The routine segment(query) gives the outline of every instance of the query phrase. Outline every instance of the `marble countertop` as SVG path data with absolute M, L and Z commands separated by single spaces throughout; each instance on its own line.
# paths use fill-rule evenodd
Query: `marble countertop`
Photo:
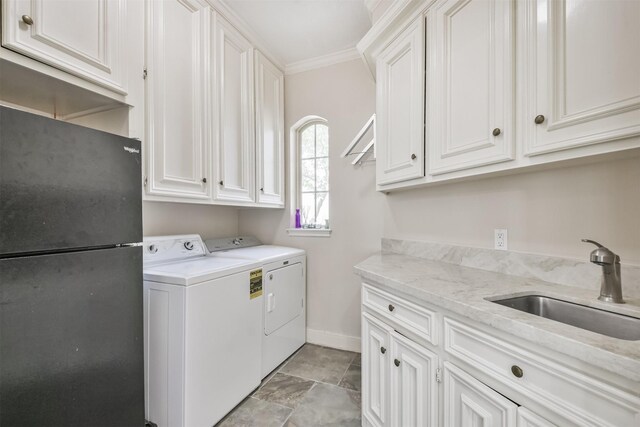
M 640 381 L 640 341 L 629 341 L 609 337 L 493 303 L 491 299 L 534 293 L 578 303 L 640 318 L 640 299 L 627 300 L 627 304 L 615 305 L 598 301 L 593 290 L 551 283 L 540 280 L 515 276 L 394 253 L 381 253 L 372 256 L 355 266 L 356 273 L 365 279 L 379 284 L 382 289 L 399 292 L 417 303 L 422 301 L 465 317 L 475 322 L 480 322 L 528 341 L 575 358 L 634 381 Z

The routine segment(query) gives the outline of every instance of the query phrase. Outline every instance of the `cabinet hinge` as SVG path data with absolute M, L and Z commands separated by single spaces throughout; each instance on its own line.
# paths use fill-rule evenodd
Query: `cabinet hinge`
M 148 72 L 146 66 L 143 70 L 143 79 L 146 79 L 148 74 Z
M 441 383 L 442 381 L 442 372 L 441 368 L 437 368 L 436 371 L 436 382 Z
M 148 182 L 148 178 L 146 176 L 144 177 L 143 186 L 146 187 Z

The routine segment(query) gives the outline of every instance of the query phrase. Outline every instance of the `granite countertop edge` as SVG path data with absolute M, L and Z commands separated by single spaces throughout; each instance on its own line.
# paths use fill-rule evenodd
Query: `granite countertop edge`
M 629 341 L 609 337 L 492 303 L 491 299 L 529 294 L 545 295 L 640 318 L 640 301 L 634 300 L 627 304 L 616 306 L 598 301 L 591 290 L 578 288 L 466 267 L 438 261 L 432 261 L 405 255 L 383 252 L 372 256 L 353 267 L 356 274 L 387 291 L 396 291 L 418 304 L 423 303 L 442 308 L 472 321 L 481 323 L 548 349 L 582 361 L 631 380 L 640 382 L 640 341 Z

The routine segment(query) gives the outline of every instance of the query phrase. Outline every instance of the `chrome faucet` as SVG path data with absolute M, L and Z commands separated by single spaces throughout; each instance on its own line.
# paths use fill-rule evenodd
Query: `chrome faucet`
M 595 241 L 587 239 L 582 239 L 582 242 L 591 243 L 598 247 L 590 253 L 590 262 L 602 266 L 603 275 L 602 277 L 600 295 L 598 299 L 602 301 L 617 303 L 624 303 L 622 295 L 621 273 L 620 264 L 620 257 L 607 248 Z

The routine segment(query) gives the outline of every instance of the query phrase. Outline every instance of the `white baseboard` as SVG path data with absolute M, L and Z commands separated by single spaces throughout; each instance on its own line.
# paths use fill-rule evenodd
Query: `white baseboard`
M 349 336 L 326 331 L 318 330 L 307 328 L 306 331 L 306 341 L 309 343 L 348 351 L 359 352 L 361 351 L 361 341 L 360 337 Z

